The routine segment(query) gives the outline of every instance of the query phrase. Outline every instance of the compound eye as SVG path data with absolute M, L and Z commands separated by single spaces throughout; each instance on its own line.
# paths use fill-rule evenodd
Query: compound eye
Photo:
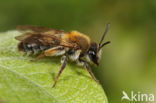
M 89 51 L 90 56 L 91 55 L 95 55 L 95 52 L 93 51 Z
M 89 57 L 94 64 L 98 65 L 98 59 L 97 55 L 95 51 L 91 51 L 91 50 L 88 52 L 89 56 Z

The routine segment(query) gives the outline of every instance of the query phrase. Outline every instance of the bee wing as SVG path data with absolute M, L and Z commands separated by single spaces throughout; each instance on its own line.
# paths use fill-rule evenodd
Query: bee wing
M 24 34 L 22 34 L 22 35 L 14 37 L 16 38 L 14 39 L 21 41 L 32 35 L 37 34 L 36 32 L 43 32 L 51 30 L 53 30 L 53 29 L 45 27 L 41 27 L 30 25 L 20 25 L 15 28 Z M 25 30 L 32 30 L 28 32 L 28 31 Z M 23 31 L 24 31 L 24 32 L 23 33 Z M 25 33 L 25 31 L 26 31 L 26 32 Z M 38 34 L 41 34 L 39 33 Z
M 22 35 L 14 37 L 16 38 L 14 39 L 21 41 L 30 36 L 35 34 L 36 35 L 40 35 L 42 33 L 43 36 L 44 34 L 47 35 L 47 34 L 52 35 L 63 33 L 68 33 L 63 31 L 64 30 L 56 30 L 51 28 L 43 27 L 36 26 L 30 25 L 20 25 L 15 28 L 24 34 L 22 34 Z M 32 30 L 30 31 L 25 31 L 27 30 Z
M 31 30 L 37 32 L 42 32 L 46 31 L 53 30 L 53 29 L 45 27 L 42 27 L 30 25 L 20 25 L 15 28 L 20 31 Z
M 16 36 L 15 39 L 21 41 L 23 41 L 28 44 L 34 44 L 42 46 L 47 46 L 47 45 L 51 47 L 60 46 L 62 46 L 70 48 L 77 48 L 77 45 L 74 43 L 70 43 L 66 41 L 61 39 L 59 34 L 53 34 L 53 32 L 44 32 L 46 33 L 40 32 L 42 33 L 36 32 L 27 32 L 29 33 L 25 33 L 19 36 Z
M 75 43 L 71 43 L 64 41 L 62 41 L 60 45 L 66 47 L 74 49 L 79 49 L 79 46 Z
M 55 46 L 61 45 L 65 47 L 73 48 L 77 48 L 77 45 L 74 43 L 70 43 L 66 41 L 61 39 L 60 36 L 60 35 L 64 34 L 65 36 L 66 34 L 67 33 L 69 32 L 64 32 L 63 30 L 57 30 L 50 28 L 45 27 L 31 26 L 17 26 L 17 29 L 21 31 L 28 30 L 32 30 L 29 32 L 25 32 L 21 35 L 20 36 L 16 36 L 15 39 L 21 41 L 26 41 L 28 43 L 33 44 L 31 43 L 42 45 L 51 45 L 52 47 Z
M 46 27 L 43 27 L 31 25 L 20 25 L 15 28 L 20 31 L 30 30 L 34 32 L 41 32 L 54 31 L 57 33 L 61 33 L 65 32 L 62 30 L 58 30 Z
M 34 34 L 32 33 L 28 33 L 30 32 L 26 33 L 25 33 L 21 35 L 15 37 L 15 39 L 21 41 L 30 36 Z

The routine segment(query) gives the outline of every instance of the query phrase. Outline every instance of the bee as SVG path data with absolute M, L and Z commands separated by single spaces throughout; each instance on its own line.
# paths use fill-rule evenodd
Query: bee
M 98 44 L 95 42 L 91 41 L 89 37 L 77 31 L 66 32 L 62 30 L 56 30 L 51 28 L 32 26 L 17 26 L 17 30 L 22 31 L 24 31 L 22 35 L 16 36 L 15 39 L 20 41 L 18 45 L 18 50 L 24 52 L 25 52 L 28 54 L 38 54 L 38 55 L 35 60 L 31 60 L 34 61 L 36 61 L 47 56 L 53 56 L 53 57 L 57 56 L 61 56 L 61 66 L 56 78 L 52 87 L 56 87 L 55 86 L 61 74 L 65 68 L 68 60 L 74 61 L 76 63 L 80 66 L 81 66 L 85 67 L 91 76 L 94 81 L 98 82 L 91 70 L 89 64 L 94 64 L 97 66 L 98 66 L 100 61 L 102 48 L 103 47 L 111 42 L 109 41 L 102 43 L 109 28 L 110 24 L 107 24 L 105 31 L 99 43 Z M 24 30 L 28 30 L 30 31 L 26 31 Z

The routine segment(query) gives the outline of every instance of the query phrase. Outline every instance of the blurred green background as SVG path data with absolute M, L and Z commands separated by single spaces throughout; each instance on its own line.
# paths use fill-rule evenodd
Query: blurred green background
M 108 99 L 110 103 L 121 103 L 122 91 L 126 91 L 129 95 L 132 90 L 137 93 L 139 91 L 142 93 L 152 93 L 156 95 L 156 37 L 156 0 L 41 0 L 43 1 L 35 0 L 0 0 L 0 31 L 2 32 L 10 30 L 14 30 L 17 25 L 34 25 L 45 26 L 68 31 L 73 30 L 77 30 L 88 35 L 95 41 L 99 42 L 100 39 L 105 29 L 106 23 L 111 23 L 111 26 L 105 40 L 110 40 L 111 44 L 103 48 L 103 53 L 101 62 L 98 68 L 92 66 L 94 72 L 96 76 L 100 81 L 107 95 Z M 122 102 L 127 102 L 126 100 Z

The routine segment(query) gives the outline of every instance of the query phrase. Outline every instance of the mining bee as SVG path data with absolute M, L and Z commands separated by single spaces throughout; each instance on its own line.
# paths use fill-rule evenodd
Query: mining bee
M 98 45 L 96 42 L 91 41 L 89 37 L 77 31 L 66 32 L 62 30 L 57 30 L 49 28 L 44 27 L 30 26 L 17 26 L 17 30 L 21 31 L 25 31 L 21 36 L 16 36 L 15 39 L 20 41 L 18 45 L 18 50 L 21 51 L 25 52 L 28 54 L 39 54 L 37 58 L 34 60 L 32 61 L 35 61 L 47 56 L 61 56 L 61 64 L 62 64 L 58 74 L 52 87 L 56 87 L 55 86 L 62 72 L 65 68 L 68 60 L 74 61 L 75 62 L 80 66 L 84 66 L 87 70 L 91 76 L 93 80 L 97 81 L 93 73 L 92 72 L 90 67 L 89 64 L 94 64 L 98 66 L 101 56 L 101 50 L 105 45 L 110 43 L 110 41 L 108 41 L 104 43 L 102 43 L 108 30 L 109 26 L 109 24 L 107 24 L 105 31 Z M 30 31 L 26 31 L 24 30 L 28 30 Z

